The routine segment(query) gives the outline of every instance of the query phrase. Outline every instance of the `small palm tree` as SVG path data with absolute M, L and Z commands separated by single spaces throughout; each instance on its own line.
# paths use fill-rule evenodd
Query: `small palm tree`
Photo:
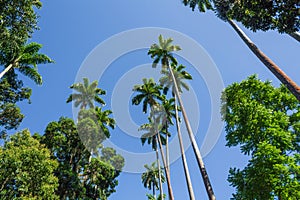
M 146 168 L 146 172 L 142 173 L 141 179 L 142 177 L 142 182 L 145 188 L 147 188 L 153 192 L 153 196 L 156 200 L 156 192 L 154 191 L 158 190 L 159 186 L 159 170 L 156 164 L 156 162 L 153 162 L 150 166 L 146 164 L 143 166 Z M 166 182 L 165 181 L 165 178 L 162 174 L 161 179 L 162 183 Z
M 42 83 L 42 78 L 38 71 L 37 65 L 42 64 L 53 63 L 54 61 L 50 59 L 47 55 L 39 53 L 39 51 L 42 47 L 42 45 L 34 42 L 32 42 L 22 47 L 17 55 L 12 60 L 7 63 L 9 63 L 5 68 L 0 74 L 0 79 L 9 71 L 13 69 L 17 69 L 23 74 L 33 80 L 36 84 L 41 85 Z M 6 64 L 4 63 L 0 63 L 1 64 Z
M 74 103 L 75 107 L 81 106 L 80 107 L 80 109 L 86 109 L 87 107 L 94 108 L 94 102 L 96 102 L 102 105 L 106 105 L 105 104 L 104 100 L 99 97 L 99 95 L 105 95 L 106 93 L 105 91 L 99 88 L 97 88 L 98 86 L 98 81 L 93 81 L 90 85 L 88 78 L 83 78 L 83 84 L 81 83 L 76 83 L 70 86 L 71 89 L 73 89 L 79 93 L 74 93 L 69 96 L 66 102 L 68 103 L 72 101 L 76 102 Z
M 172 77 L 169 71 L 163 68 L 161 73 L 165 76 L 159 79 L 161 85 L 164 87 L 164 94 L 167 94 L 168 90 L 171 88 L 173 98 L 172 99 L 174 103 L 174 109 L 175 113 L 176 114 L 172 115 L 176 120 L 176 124 L 179 142 L 180 145 L 181 157 L 184 169 L 186 180 L 187 185 L 189 193 L 190 199 L 193 200 L 195 199 L 194 193 L 192 185 L 189 171 L 187 163 L 183 145 L 181 132 L 179 119 L 177 102 L 176 100 L 175 89 L 174 85 L 172 81 Z M 180 94 L 182 93 L 182 88 L 189 90 L 189 86 L 183 81 L 186 80 L 190 80 L 193 78 L 192 77 L 189 73 L 184 70 L 186 66 L 180 65 L 177 67 L 173 62 L 171 65 L 173 70 L 176 81 Z
M 112 114 L 112 111 L 110 110 L 106 110 L 102 111 L 102 108 L 98 107 L 96 107 L 95 110 L 97 119 L 101 130 L 108 139 L 110 137 L 110 133 L 108 128 L 114 129 L 116 124 L 116 123 L 114 119 L 115 118 L 111 118 L 108 116 Z
M 172 56 L 172 51 L 177 51 L 181 49 L 179 48 L 181 47 L 172 45 L 172 41 L 173 41 L 171 38 L 165 39 L 160 35 L 159 38 L 159 44 L 155 44 L 151 45 L 150 50 L 149 48 L 148 55 L 149 55 L 154 59 L 153 63 L 153 67 L 157 67 L 156 66 L 161 60 L 162 68 L 163 69 L 168 69 L 172 79 L 173 85 L 174 83 L 175 94 L 178 99 L 182 113 L 185 123 L 189 136 L 193 149 L 195 155 L 197 160 L 198 166 L 202 176 L 207 193 L 210 199 L 210 200 L 214 200 L 215 196 L 204 164 L 199 148 L 196 141 L 190 124 L 181 98 L 180 95 L 179 88 L 177 84 L 175 76 L 172 68 L 170 64 L 169 66 L 170 61 L 176 65 L 177 65 L 177 63 L 176 59 Z

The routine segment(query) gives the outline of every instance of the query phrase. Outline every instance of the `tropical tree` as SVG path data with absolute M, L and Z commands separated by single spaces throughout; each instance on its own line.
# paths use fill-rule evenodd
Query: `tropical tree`
M 13 69 L 17 69 L 23 74 L 27 76 L 35 82 L 36 84 L 41 85 L 42 83 L 42 78 L 40 74 L 38 72 L 37 65 L 42 64 L 52 63 L 54 61 L 44 54 L 39 53 L 40 48 L 41 49 L 42 45 L 34 42 L 32 42 L 21 47 L 20 51 L 16 54 L 5 68 L 0 74 L 0 78 L 2 78 L 9 70 Z M 2 60 L 0 60 L 0 64 L 4 64 L 7 63 L 6 59 Z
M 182 112 L 185 123 L 189 136 L 197 161 L 206 189 L 208 195 L 210 199 L 214 200 L 215 196 L 204 164 L 199 148 L 196 141 L 190 124 L 181 98 L 180 95 L 179 88 L 176 81 L 171 65 L 169 63 L 170 61 L 174 63 L 176 66 L 177 62 L 176 60 L 173 56 L 171 52 L 180 50 L 180 47 L 172 44 L 173 39 L 169 38 L 164 40 L 161 34 L 159 37 L 159 44 L 155 44 L 151 45 L 150 49 L 147 53 L 154 59 L 152 67 L 156 67 L 161 60 L 162 68 L 166 68 L 168 69 L 171 75 L 173 84 L 174 84 L 175 94 L 179 102 Z
M 149 145 L 151 144 L 152 145 L 152 149 L 156 152 L 156 162 L 158 167 L 159 183 L 160 195 L 163 196 L 163 189 L 162 185 L 163 181 L 162 180 L 162 176 L 159 158 L 158 147 L 158 135 L 160 135 L 159 129 L 161 129 L 162 128 L 159 123 L 151 123 L 151 119 L 149 119 L 150 124 L 146 124 L 142 125 L 139 129 L 139 131 L 146 131 L 141 137 L 141 141 L 143 146 L 146 142 L 146 140 Z M 165 172 L 167 179 L 168 189 L 169 193 L 172 192 L 172 188 L 170 184 L 170 179 L 168 170 L 165 166 Z M 165 140 L 163 136 L 162 139 L 163 141 L 160 140 L 160 144 L 162 145 L 162 143 L 165 144 Z M 165 164 L 165 158 L 162 156 L 163 163 Z M 170 195 L 170 199 L 175 198 L 171 195 L 172 193 L 168 195 Z M 163 155 L 163 152 L 161 147 L 161 155 Z
M 58 186 L 58 179 L 54 174 L 58 166 L 58 162 L 52 158 L 49 150 L 36 139 L 30 136 L 30 132 L 28 130 L 24 130 L 13 135 L 10 139 L 5 142 L 4 146 L 0 148 L 0 198 L 4 200 L 17 199 L 47 199 L 51 200 L 58 199 L 58 197 L 55 193 Z
M 175 115 L 171 115 L 176 119 L 176 125 L 178 136 L 180 146 L 181 156 L 181 157 L 183 164 L 186 180 L 187 185 L 189 193 L 190 199 L 193 200 L 195 199 L 194 193 L 192 185 L 189 171 L 187 163 L 183 144 L 182 139 L 179 117 L 178 113 L 178 109 L 175 92 L 175 87 L 172 81 L 172 77 L 170 73 L 167 69 L 162 69 L 162 72 L 161 72 L 164 76 L 159 80 L 161 85 L 164 87 L 164 94 L 167 94 L 168 91 L 171 87 L 173 98 L 169 100 L 174 103 L 174 107 Z M 171 65 L 173 70 L 174 76 L 180 93 L 182 93 L 182 88 L 189 90 L 189 86 L 183 81 L 185 80 L 190 80 L 193 78 L 192 77 L 189 73 L 184 70 L 186 66 L 180 65 L 177 68 L 176 65 L 172 63 Z M 167 109 L 166 112 L 167 114 Z
M 231 168 L 229 172 L 228 181 L 236 189 L 232 199 L 283 199 L 300 199 L 300 184 L 299 180 L 300 168 L 300 148 L 299 144 L 300 138 L 300 104 L 294 96 L 282 85 L 278 88 L 274 88 L 269 81 L 263 82 L 258 80 L 257 76 L 251 76 L 240 83 L 234 83 L 226 88 L 222 96 L 222 116 L 226 124 L 225 128 L 226 132 L 227 147 L 240 147 L 241 152 L 249 157 L 248 163 L 244 169 Z
M 286 33 L 295 39 L 300 42 L 300 34 L 296 31 L 299 31 L 300 27 L 299 16 L 299 2 L 294 0 L 267 1 L 250 0 L 236 1 L 213 0 L 215 7 L 218 11 L 218 13 L 222 13 L 222 15 L 225 15 L 242 23 L 245 27 L 250 29 L 255 32 L 255 31 L 260 30 L 264 31 L 276 29 L 280 33 Z
M 152 190 L 153 196 L 156 200 L 156 193 L 155 191 L 159 189 L 159 170 L 156 162 L 153 162 L 150 166 L 146 164 L 144 166 L 146 169 L 147 170 L 143 173 L 142 174 L 141 179 L 142 177 L 142 182 L 145 188 Z M 165 181 L 165 178 L 162 174 L 161 179 L 162 183 L 166 182 Z
M 41 137 L 41 141 L 51 152 L 52 157 L 56 159 L 59 163 L 59 165 L 55 173 L 59 180 L 59 186 L 56 194 L 62 199 L 107 199 L 108 196 L 114 192 L 116 187 L 118 184 L 117 178 L 120 174 L 119 171 L 124 167 L 124 158 L 116 154 L 116 152 L 109 149 L 103 150 L 97 157 L 93 157 L 90 161 L 90 153 L 83 143 L 79 135 L 76 125 L 72 119 L 66 118 L 60 118 L 56 123 L 56 121 L 49 123 L 45 131 L 45 134 Z
M 74 106 L 76 107 L 80 106 L 80 109 L 86 109 L 87 107 L 92 108 L 94 108 L 94 102 L 96 102 L 100 104 L 101 105 L 105 105 L 105 104 L 104 100 L 99 97 L 99 95 L 105 95 L 106 93 L 105 91 L 99 88 L 97 88 L 98 86 L 98 81 L 93 81 L 90 85 L 88 78 L 83 78 L 83 83 L 76 83 L 70 86 L 70 88 L 75 90 L 78 93 L 74 93 L 69 96 L 66 102 L 68 103 L 72 101 L 74 101 Z
M 152 78 L 150 79 L 143 79 L 143 84 L 141 85 L 136 85 L 134 86 L 133 91 L 137 92 L 138 94 L 132 98 L 132 104 L 137 105 L 138 105 L 142 102 L 143 107 L 142 112 L 147 113 L 148 104 L 149 105 L 151 109 L 149 121 L 154 123 L 147 124 L 141 127 L 140 129 L 149 130 L 151 130 L 149 134 L 154 134 L 153 140 L 152 144 L 157 143 L 157 139 L 160 146 L 160 150 L 163 162 L 167 180 L 168 190 L 170 198 L 170 199 L 174 199 L 173 194 L 173 193 L 170 181 L 170 176 L 167 164 L 164 155 L 162 147 L 162 141 L 161 143 L 160 133 L 159 133 L 162 127 L 158 128 L 159 127 L 155 127 L 161 123 L 159 122 L 155 122 L 154 115 L 155 111 L 160 108 L 160 104 L 156 101 L 159 100 L 161 101 L 165 98 L 161 96 L 161 91 L 162 87 L 160 85 L 156 84 L 154 80 Z M 153 150 L 155 150 L 157 154 L 157 162 L 159 166 L 158 152 L 157 151 L 157 144 L 155 149 L 154 147 Z M 162 187 L 160 187 L 161 191 L 161 195 L 162 193 Z M 151 132 L 151 131 L 155 131 L 156 132 Z M 143 143 L 143 138 L 142 141 Z
M 190 6 L 194 10 L 198 6 L 200 12 L 205 12 L 207 9 L 216 11 L 218 17 L 219 17 L 226 22 L 228 22 L 241 38 L 249 48 L 262 63 L 276 76 L 279 81 L 287 87 L 296 98 L 300 101 L 300 88 L 289 76 L 285 74 L 283 70 L 278 66 L 266 55 L 262 52 L 238 26 L 232 19 L 229 11 L 230 7 L 226 1 L 210 0 L 183 0 L 184 4 Z M 214 8 L 211 2 L 215 3 L 216 8 Z M 246 12 L 250 12 L 250 15 L 253 15 L 254 12 L 248 11 Z M 267 8 L 262 11 L 267 12 Z M 242 18 L 244 19 L 244 14 L 242 14 Z M 257 1 L 250 1 L 252 2 L 257 3 Z M 233 2 L 239 2 L 238 0 Z M 290 4 L 293 6 L 295 4 Z M 296 8 L 297 10 L 297 5 Z M 298 26 L 299 28 L 299 23 Z

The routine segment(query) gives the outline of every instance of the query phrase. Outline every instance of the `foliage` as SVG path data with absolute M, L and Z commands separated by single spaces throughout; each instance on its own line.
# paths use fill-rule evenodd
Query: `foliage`
M 17 76 L 18 75 L 14 74 L 9 77 L 0 80 L 0 94 L 1 92 L 0 99 L 0 138 L 5 138 L 7 134 L 7 130 L 17 129 L 19 125 L 22 121 L 24 117 L 16 103 L 21 101 L 28 100 L 28 102 L 31 95 L 31 89 L 23 87 L 23 85 L 22 81 L 18 80 L 17 81 Z
M 142 172 L 142 176 L 141 176 L 144 187 L 150 190 L 152 190 L 154 191 L 159 189 L 159 171 L 155 161 L 150 166 L 146 164 L 143 166 L 147 169 L 146 170 L 143 174 Z M 165 178 L 162 174 L 161 178 L 163 183 L 165 182 Z M 156 193 L 152 192 L 154 193 L 153 195 Z
M 105 91 L 99 88 L 97 88 L 98 84 L 98 81 L 93 81 L 90 85 L 88 78 L 83 78 L 83 83 L 76 83 L 70 86 L 71 89 L 75 89 L 74 90 L 79 93 L 74 93 L 69 96 L 67 100 L 67 104 L 68 103 L 75 100 L 74 105 L 76 107 L 80 106 L 81 109 L 86 109 L 87 107 L 92 108 L 94 108 L 94 101 L 100 104 L 101 105 L 105 105 L 105 104 L 104 100 L 99 97 L 99 95 L 105 95 L 106 93 Z
M 213 0 L 216 10 L 217 14 L 223 19 L 229 18 L 241 22 L 245 27 L 250 29 L 253 31 L 261 30 L 264 31 L 276 29 L 281 33 L 291 33 L 299 31 L 300 26 L 299 13 L 299 9 L 300 3 L 296 0 L 279 0 L 273 1 L 251 0 L 244 0 L 240 1 L 234 0 Z
M 222 96 L 222 115 L 226 125 L 225 129 L 227 133 L 226 138 L 228 147 L 236 146 L 240 146 L 241 152 L 251 157 L 246 167 L 242 170 L 235 168 L 231 168 L 228 180 L 232 186 L 236 188 L 236 192 L 233 196 L 233 199 L 300 199 L 300 184 L 299 180 L 300 166 L 300 148 L 299 144 L 300 140 L 300 105 L 296 98 L 283 86 L 275 89 L 270 82 L 262 82 L 258 80 L 256 76 L 252 76 L 240 83 L 235 83 L 227 87 Z
M 96 199 L 94 198 L 106 199 L 110 194 L 114 192 L 118 183 L 116 179 L 119 174 L 119 170 L 121 170 L 124 165 L 124 160 L 121 156 L 116 154 L 115 152 L 108 149 L 102 149 L 103 155 L 99 155 L 99 157 L 94 158 L 93 157 L 89 163 L 90 152 L 86 149 L 79 136 L 76 125 L 72 119 L 64 118 L 60 118 L 58 122 L 52 122 L 48 125 L 44 134 L 41 139 L 51 151 L 53 157 L 59 161 L 59 167 L 55 173 L 59 180 L 59 188 L 57 192 L 61 199 L 79 199 L 77 198 L 86 199 Z M 114 166 L 115 162 L 120 162 Z M 107 158 L 107 156 L 112 156 L 111 158 Z
M 39 0 L 32 1 L 28 0 L 21 1 L 19 0 L 1 0 L 0 3 L 0 59 L 2 62 L 4 57 L 6 61 L 12 60 L 12 56 L 16 54 L 22 46 L 26 43 L 27 39 L 31 36 L 34 30 L 38 29 L 37 25 L 38 17 L 35 11 L 36 8 L 41 8 L 42 4 Z
M 38 142 L 39 141 L 30 136 L 29 130 L 24 130 L 24 131 L 17 133 L 11 137 L 10 141 L 6 141 L 4 145 L 0 150 L 0 181 L 1 185 L 0 190 L 0 199 L 40 199 L 38 200 L 46 199 L 59 199 L 54 193 L 58 185 L 58 181 L 52 172 L 57 169 L 58 163 L 54 160 L 50 158 L 50 151 Z
M 197 6 L 200 12 L 204 12 L 207 10 L 214 10 L 219 18 L 226 21 L 228 19 L 233 19 L 242 23 L 245 27 L 250 29 L 253 31 L 261 30 L 264 31 L 276 29 L 281 33 L 292 33 L 298 31 L 300 26 L 299 15 L 299 1 L 295 0 L 278 0 L 274 1 L 254 0 L 184 0 L 183 2 L 185 6 L 190 6 L 194 10 Z

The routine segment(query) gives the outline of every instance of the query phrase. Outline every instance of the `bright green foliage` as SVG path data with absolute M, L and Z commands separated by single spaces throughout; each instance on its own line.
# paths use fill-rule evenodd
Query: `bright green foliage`
M 160 193 L 157 198 L 154 198 L 156 197 L 151 194 L 146 194 L 146 195 L 148 198 L 148 200 L 164 200 L 166 198 L 166 194 L 163 194 L 163 198 L 162 199 Z
M 200 12 L 204 12 L 208 9 L 212 9 L 213 7 L 212 8 L 211 0 L 183 0 L 184 5 L 186 6 L 190 6 L 194 12 L 194 10 L 197 6 Z
M 225 129 L 227 133 L 226 138 L 228 147 L 236 146 L 240 146 L 241 152 L 250 156 L 249 164 L 243 169 L 231 168 L 228 180 L 232 186 L 236 188 L 236 192 L 233 196 L 233 199 L 253 200 L 254 199 L 280 199 L 295 200 L 300 198 L 300 153 L 300 148 L 299 144 L 300 140 L 300 105 L 296 98 L 283 86 L 275 89 L 270 82 L 262 82 L 258 80 L 256 76 L 252 76 L 240 83 L 235 83 L 227 87 L 224 92 L 222 98 L 222 112 L 223 118 L 226 123 Z
M 256 0 L 214 0 L 214 2 L 217 14 L 223 19 L 227 18 L 236 20 L 242 23 L 246 27 L 254 31 L 260 30 L 265 31 L 269 30 L 276 29 L 281 33 L 292 33 L 296 31 L 299 31 L 300 27 L 299 12 L 300 14 L 299 8 L 300 4 L 298 0 L 278 0 L 274 1 Z
M 94 102 L 96 102 L 102 105 L 105 105 L 105 102 L 98 96 L 101 95 L 105 95 L 106 93 L 105 91 L 99 88 L 97 88 L 98 84 L 98 81 L 93 81 L 90 85 L 88 78 L 83 78 L 83 84 L 81 83 L 76 83 L 70 86 L 70 88 L 75 90 L 77 93 L 71 94 L 68 98 L 66 102 L 68 103 L 72 101 L 76 101 L 74 103 L 75 108 L 76 106 L 77 108 L 80 104 L 80 109 L 86 109 L 87 107 L 92 108 L 94 108 Z
M 122 169 L 124 166 L 125 160 L 121 155 L 117 154 L 115 149 L 108 147 L 106 147 L 101 149 L 101 154 L 100 159 L 105 162 L 108 163 L 113 166 L 116 171 L 118 171 L 115 173 L 119 173 Z
M 95 158 L 92 158 L 89 163 L 90 154 L 89 150 L 84 146 L 78 133 L 76 125 L 72 119 L 64 118 L 60 118 L 59 122 L 51 122 L 47 127 L 44 135 L 42 138 L 42 142 L 51 150 L 52 156 L 58 160 L 59 166 L 55 173 L 59 180 L 59 187 L 56 194 L 60 196 L 60 199 L 106 199 L 110 194 L 114 192 L 118 183 L 116 179 L 119 174 L 119 170 L 121 170 L 124 165 L 124 160 L 121 156 L 116 154 L 115 151 L 103 150 L 106 153 Z M 112 158 L 108 159 L 106 154 L 111 153 Z M 115 169 L 113 165 L 114 162 L 119 162 Z M 102 157 L 106 159 L 101 160 Z
M 38 142 L 39 141 L 30 136 L 29 130 L 25 130 L 12 136 L 10 140 L 5 142 L 4 146 L 0 150 L 0 199 L 6 200 L 17 199 L 28 199 L 43 200 L 58 199 L 58 196 L 54 195 L 58 185 L 58 179 L 54 176 L 53 172 L 57 169 L 58 163 L 54 160 L 50 158 L 50 151 Z
M 7 134 L 7 130 L 16 129 L 22 121 L 24 117 L 16 103 L 25 100 L 29 100 L 29 99 L 31 95 L 31 89 L 27 88 L 24 88 L 23 85 L 22 81 L 16 79 L 17 75 L 16 76 L 15 74 L 11 76 L 0 80 L 0 134 L 0 138 L 5 137 Z
M 36 84 L 41 85 L 42 83 L 42 78 L 38 71 L 37 65 L 42 64 L 52 63 L 53 61 L 47 55 L 39 53 L 40 50 L 42 46 L 43 45 L 33 42 L 22 46 L 21 46 L 19 51 L 13 56 L 12 60 L 0 59 L 0 64 L 5 65 L 5 69 L 6 67 L 10 67 L 14 68 L 9 71 L 16 69 L 23 74 L 33 80 Z

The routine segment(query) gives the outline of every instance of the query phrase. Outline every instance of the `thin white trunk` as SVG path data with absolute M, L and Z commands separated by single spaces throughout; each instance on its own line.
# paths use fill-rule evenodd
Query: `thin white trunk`
M 190 176 L 188 167 L 185 155 L 183 143 L 181 133 L 179 121 L 178 114 L 177 105 L 176 96 L 174 96 L 175 100 L 174 102 L 175 104 L 175 108 L 176 124 L 178 136 L 180 147 L 181 152 L 181 156 L 183 164 L 185 176 L 188 189 L 190 200 L 195 200 L 194 192 L 193 189 Z
M 298 32 L 292 32 L 294 33 L 289 33 L 290 36 L 299 42 L 300 42 L 300 33 Z
M 182 101 L 180 95 L 174 74 L 172 69 L 170 65 L 167 65 L 168 68 L 171 74 L 172 80 L 174 84 L 175 88 L 175 93 L 178 99 L 182 112 L 185 123 L 193 149 L 198 165 L 204 183 L 209 199 L 210 200 L 214 200 L 216 199 L 207 173 L 205 167 L 199 148 L 197 144 L 188 118 Z
M 21 57 L 19 57 L 15 60 L 4 69 L 0 74 L 0 79 L 12 68 L 13 68 L 14 65 L 19 61 Z
M 156 154 L 157 164 L 159 176 L 159 185 L 160 195 L 163 196 L 163 189 L 161 175 L 161 169 L 160 165 L 159 156 L 157 148 L 155 150 Z M 154 141 L 157 143 L 157 140 Z

